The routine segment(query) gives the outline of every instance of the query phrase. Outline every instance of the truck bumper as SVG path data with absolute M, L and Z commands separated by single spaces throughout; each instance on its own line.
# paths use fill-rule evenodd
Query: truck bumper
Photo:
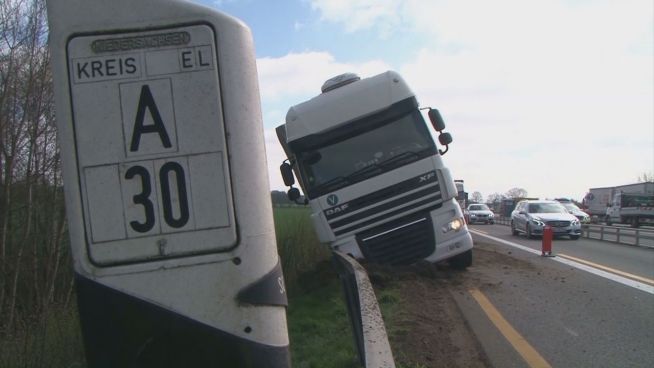
M 434 263 L 445 260 L 469 250 L 473 248 L 473 241 L 471 236 L 467 229 L 465 231 L 455 237 L 441 243 L 436 243 L 436 250 L 428 257 L 424 260 Z

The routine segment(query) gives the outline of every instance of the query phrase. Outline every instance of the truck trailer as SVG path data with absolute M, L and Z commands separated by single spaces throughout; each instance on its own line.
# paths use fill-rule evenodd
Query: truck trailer
M 639 183 L 610 187 L 590 188 L 584 199 L 583 203 L 588 213 L 596 220 L 603 220 L 609 225 L 616 223 L 625 223 L 637 227 L 645 223 L 654 223 L 654 182 L 643 182 Z
M 452 140 L 449 133 L 443 132 L 444 124 L 437 109 L 420 108 L 415 95 L 399 74 L 389 71 L 363 80 L 350 72 L 325 81 L 320 95 L 289 108 L 285 123 L 276 128 L 276 132 L 288 158 L 280 167 L 291 201 L 300 199 L 299 189 L 294 187 L 294 172 L 305 195 L 304 202 L 310 204 L 312 221 L 320 241 L 356 258 L 384 264 L 407 264 L 423 260 L 434 263 L 447 259 L 453 267 L 464 268 L 471 265 L 473 243 L 457 199 L 458 192 L 449 169 L 444 164 L 442 158 Z M 438 134 L 439 149 L 420 110 L 428 110 L 429 119 Z

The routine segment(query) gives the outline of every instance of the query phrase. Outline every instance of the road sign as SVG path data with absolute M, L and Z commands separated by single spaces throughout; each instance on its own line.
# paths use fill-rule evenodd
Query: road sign
M 286 368 L 290 365 L 286 319 L 286 294 L 276 245 L 268 182 L 254 49 L 250 31 L 242 22 L 214 10 L 181 0 L 61 0 L 48 2 L 49 37 L 71 249 L 74 261 L 79 312 L 89 367 L 253 367 Z
M 69 40 L 67 50 L 77 161 L 89 255 L 94 263 L 101 265 L 143 261 L 198 253 L 223 251 L 235 245 L 236 235 L 221 105 L 216 101 L 221 101 L 214 31 L 206 23 L 141 32 L 118 32 L 75 36 Z

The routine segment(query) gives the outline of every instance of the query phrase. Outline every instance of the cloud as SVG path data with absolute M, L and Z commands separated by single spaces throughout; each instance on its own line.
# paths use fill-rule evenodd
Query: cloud
M 388 65 L 382 61 L 374 60 L 361 63 L 351 63 L 337 62 L 329 52 L 310 52 L 292 53 L 279 58 L 261 58 L 257 60 L 257 64 L 259 76 L 262 99 L 278 100 L 283 98 L 294 97 L 299 99 L 297 102 L 320 93 L 320 88 L 327 79 L 346 72 L 352 72 L 364 75 L 373 75 L 389 69 Z
M 274 190 L 283 190 L 286 188 L 281 177 L 279 167 L 286 158 L 286 156 L 279 142 L 274 129 L 272 128 L 268 128 L 264 130 L 264 134 L 268 167 L 269 183 L 270 181 L 270 188 Z
M 336 23 L 342 23 L 345 27 L 345 32 L 354 32 L 360 30 L 374 27 L 384 31 L 387 31 L 401 23 L 397 10 L 403 1 L 400 0 L 310 0 L 312 9 L 319 11 L 323 20 Z
M 439 107 L 455 140 L 444 160 L 457 177 L 465 180 L 469 191 L 477 190 L 486 195 L 518 186 L 527 189 L 534 196 L 571 196 L 579 199 L 589 187 L 629 183 L 654 166 L 654 62 L 653 4 L 650 0 L 624 2 L 598 1 L 591 2 L 510 0 L 482 1 L 350 0 L 346 1 L 313 0 L 311 4 L 325 22 L 340 23 L 347 32 L 374 29 L 382 35 L 390 27 L 417 34 L 430 41 L 418 50 L 400 50 L 414 56 L 403 65 L 390 67 L 380 60 L 355 64 L 335 59 L 330 53 L 316 51 L 290 54 L 282 58 L 258 60 L 264 106 L 272 101 L 289 100 L 293 104 L 318 94 L 320 85 L 328 78 L 347 71 L 355 71 L 364 77 L 395 68 L 404 76 L 422 104 Z M 271 152 L 282 152 L 273 133 L 271 141 L 267 140 Z M 280 159 L 275 161 L 270 170 L 277 176 Z M 275 112 L 278 122 L 282 109 L 264 109 Z

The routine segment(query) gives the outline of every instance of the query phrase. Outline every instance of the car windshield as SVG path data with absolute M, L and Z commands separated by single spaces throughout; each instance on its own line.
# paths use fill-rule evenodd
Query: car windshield
M 374 128 L 355 135 L 348 135 L 341 139 L 333 140 L 321 146 L 302 152 L 298 155 L 301 170 L 307 184 L 307 190 L 310 198 L 322 195 L 348 185 L 353 184 L 398 167 L 434 154 L 436 149 L 423 118 L 419 111 L 415 111 L 388 122 L 383 122 Z
M 483 205 L 483 204 L 481 205 L 473 205 L 469 206 L 469 210 L 474 211 L 490 211 L 489 207 L 487 205 Z
M 580 208 L 573 203 L 567 202 L 569 203 L 562 203 L 563 206 L 570 211 L 574 211 L 576 212 L 581 211 Z
M 528 207 L 528 213 L 566 213 L 568 212 L 561 204 L 555 203 L 530 203 Z

